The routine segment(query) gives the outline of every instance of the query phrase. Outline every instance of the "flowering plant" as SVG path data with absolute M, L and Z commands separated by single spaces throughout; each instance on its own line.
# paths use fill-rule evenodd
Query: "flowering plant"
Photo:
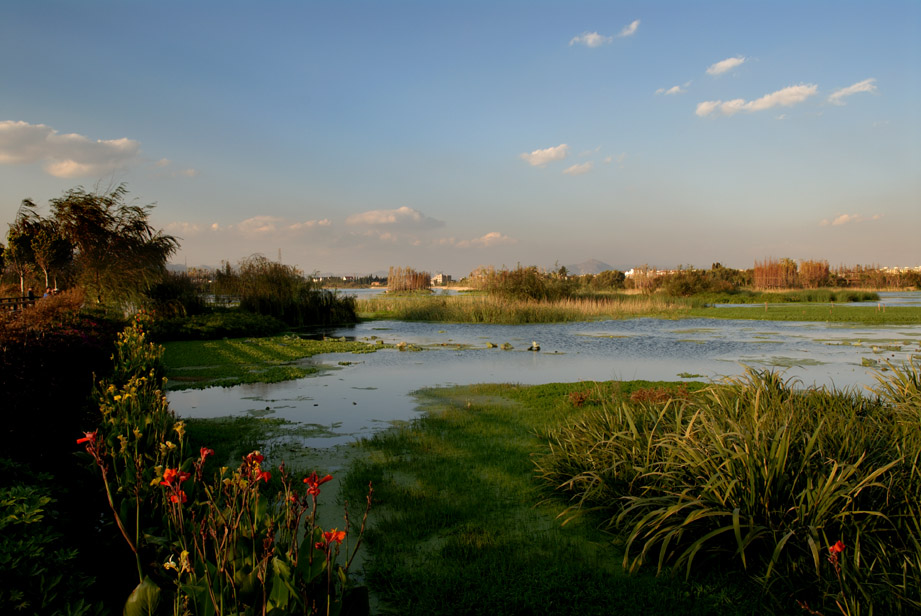
M 102 417 L 100 428 L 77 439 L 101 476 L 114 523 L 135 557 L 139 582 L 125 605 L 125 614 L 316 614 L 336 614 L 365 595 L 353 590 L 347 574 L 359 547 L 373 494 L 369 485 L 367 504 L 358 530 L 353 532 L 346 508 L 344 529 L 324 530 L 317 525 L 317 497 L 323 484 L 332 480 L 331 474 L 320 478 L 315 471 L 299 482 L 281 465 L 278 470 L 282 489 L 274 499 L 262 493 L 272 477 L 259 450 L 248 453 L 234 470 L 223 466 L 208 479 L 204 464 L 215 452 L 206 446 L 189 456 L 184 424 L 168 407 L 158 372 L 163 350 L 148 342 L 138 319 L 119 336 L 113 380 L 101 384 L 96 393 Z M 347 557 L 342 565 L 336 562 L 344 543 Z

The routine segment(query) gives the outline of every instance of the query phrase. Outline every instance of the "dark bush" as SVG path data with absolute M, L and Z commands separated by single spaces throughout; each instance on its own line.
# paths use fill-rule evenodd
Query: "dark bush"
M 151 287 L 146 293 L 148 309 L 163 317 L 189 316 L 203 313 L 207 309 L 198 289 L 190 277 L 181 273 L 167 272 L 161 281 Z
M 270 336 L 288 330 L 289 326 L 273 317 L 238 309 L 216 310 L 210 313 L 188 317 L 176 317 L 164 319 L 156 319 L 148 325 L 150 338 L 158 342 L 177 340 L 203 340 L 227 338 Z

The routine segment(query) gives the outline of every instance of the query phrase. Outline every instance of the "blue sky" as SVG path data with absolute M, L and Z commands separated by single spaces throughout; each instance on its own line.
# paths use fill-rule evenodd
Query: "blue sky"
M 463 276 L 479 265 L 548 267 L 597 259 L 618 267 L 722 264 L 744 268 L 763 258 L 824 259 L 837 264 L 920 265 L 921 261 L 921 2 L 740 2 L 424 1 L 325 2 L 8 0 L 0 11 L 0 220 L 9 224 L 24 197 L 42 204 L 73 186 L 105 187 L 124 182 L 138 203 L 154 203 L 153 224 L 182 239 L 176 263 L 216 265 L 258 253 L 310 271 L 367 274 L 396 265 Z

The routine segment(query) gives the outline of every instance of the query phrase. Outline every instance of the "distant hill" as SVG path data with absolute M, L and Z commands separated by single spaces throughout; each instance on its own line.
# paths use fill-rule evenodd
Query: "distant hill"
M 574 275 L 597 274 L 603 271 L 615 269 L 610 265 L 595 259 L 589 259 L 589 260 L 576 264 L 565 266 L 568 273 Z

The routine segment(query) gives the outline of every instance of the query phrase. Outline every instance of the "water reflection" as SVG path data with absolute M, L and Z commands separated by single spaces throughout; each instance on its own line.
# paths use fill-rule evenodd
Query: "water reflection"
M 676 320 L 639 319 L 631 320 L 509 326 L 495 325 L 410 323 L 395 321 L 375 321 L 329 331 L 330 335 L 396 344 L 403 342 L 423 348 L 420 352 L 385 350 L 370 354 L 330 354 L 313 358 L 307 362 L 335 367 L 322 375 L 279 384 L 262 384 L 169 393 L 170 406 L 181 416 L 208 417 L 243 414 L 266 414 L 326 428 L 333 436 L 306 439 L 305 446 L 325 447 L 344 443 L 400 421 L 411 420 L 417 412 L 410 392 L 423 387 L 490 382 L 528 384 L 619 379 L 680 380 L 712 380 L 741 373 L 745 366 L 776 369 L 806 385 L 827 385 L 841 389 L 875 385 L 874 371 L 888 361 L 898 364 L 913 354 L 921 357 L 921 326 L 866 326 L 841 324 L 695 319 Z M 541 352 L 527 351 L 533 340 L 540 343 Z M 512 350 L 496 348 L 506 342 Z

